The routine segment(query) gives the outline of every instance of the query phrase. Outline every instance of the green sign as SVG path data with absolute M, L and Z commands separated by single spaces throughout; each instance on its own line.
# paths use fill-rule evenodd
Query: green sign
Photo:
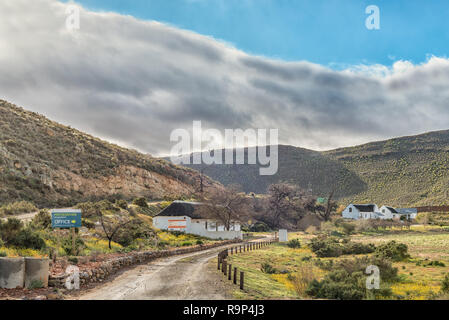
M 75 209 L 58 209 L 51 211 L 52 223 L 52 228 L 79 228 L 82 226 L 81 219 L 82 214 L 81 210 Z

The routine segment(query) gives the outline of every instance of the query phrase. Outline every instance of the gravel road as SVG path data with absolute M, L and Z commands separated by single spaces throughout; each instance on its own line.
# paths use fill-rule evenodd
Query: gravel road
M 178 256 L 165 258 L 156 260 L 146 265 L 139 266 L 133 269 L 126 271 L 110 282 L 101 285 L 78 297 L 81 300 L 223 300 L 232 298 L 227 293 L 231 285 L 212 267 L 209 261 L 217 256 L 218 252 L 226 247 L 221 247 L 204 251 Z

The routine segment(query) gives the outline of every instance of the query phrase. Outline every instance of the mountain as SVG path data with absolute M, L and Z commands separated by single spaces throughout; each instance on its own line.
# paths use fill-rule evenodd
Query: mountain
M 364 145 L 323 152 L 319 152 L 290 146 L 279 146 L 279 169 L 277 174 L 273 176 L 259 176 L 259 165 L 187 165 L 197 170 L 204 170 L 204 174 L 226 185 L 233 184 L 240 184 L 246 192 L 264 193 L 270 184 L 282 181 L 294 183 L 305 189 L 311 189 L 315 195 L 325 197 L 336 187 L 336 196 L 343 205 L 352 202 L 386 204 L 395 206 L 432 205 L 446 204 L 449 186 L 449 131 L 437 131 L 416 136 L 404 137 L 370 143 Z
M 131 198 L 142 196 L 152 199 L 177 198 L 190 195 L 196 185 L 199 178 L 198 172 L 184 167 L 179 167 L 161 159 L 157 159 L 101 140 L 79 131 L 52 121 L 39 114 L 27 111 L 0 99 L 0 204 L 20 200 L 29 200 L 40 206 L 65 206 L 80 201 L 109 198 Z M 209 185 L 217 184 L 209 179 L 205 182 Z

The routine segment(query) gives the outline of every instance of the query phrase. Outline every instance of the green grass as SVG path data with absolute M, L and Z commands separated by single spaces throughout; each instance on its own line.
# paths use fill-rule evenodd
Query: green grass
M 358 234 L 351 237 L 353 241 L 378 244 L 394 240 L 403 243 L 408 246 L 411 259 L 403 262 L 397 262 L 393 264 L 398 270 L 400 281 L 391 285 L 393 295 L 392 299 L 415 300 L 432 299 L 436 298 L 440 291 L 440 286 L 445 274 L 449 272 L 449 233 L 446 228 L 430 226 L 414 226 L 409 230 L 390 230 L 374 234 Z M 297 233 L 289 233 L 289 239 L 299 239 L 302 245 L 301 249 L 289 249 L 286 244 L 278 243 L 258 250 L 230 256 L 227 261 L 245 273 L 245 289 L 242 293 L 236 285 L 233 294 L 236 299 L 299 299 L 288 276 L 288 272 L 294 275 L 300 265 L 313 263 L 309 261 L 303 261 L 304 257 L 317 258 L 306 245 L 315 236 L 299 232 Z M 266 274 L 261 271 L 261 265 L 267 262 L 278 271 L 274 274 Z M 327 272 L 313 265 L 313 272 L 319 281 Z M 356 256 L 347 255 L 337 258 L 322 258 L 321 260 L 331 260 L 348 259 Z M 425 266 L 432 261 L 442 262 L 446 266 Z

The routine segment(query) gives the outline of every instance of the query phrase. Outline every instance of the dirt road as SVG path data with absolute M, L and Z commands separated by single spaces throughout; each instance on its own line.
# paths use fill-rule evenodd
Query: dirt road
M 184 255 L 159 259 L 149 263 L 124 272 L 112 281 L 94 289 L 79 297 L 80 300 L 164 300 L 168 299 L 173 300 L 215 300 L 232 299 L 226 292 L 230 285 L 223 277 L 217 275 L 217 271 L 208 264 L 209 260 L 216 257 L 218 252 L 226 247 L 220 247 L 200 252 Z
M 38 213 L 39 212 L 32 212 L 34 213 L 29 213 L 21 214 L 13 216 L 9 216 L 10 219 L 11 218 L 15 218 L 20 220 L 24 222 L 28 222 L 32 220 Z M 7 220 L 8 218 L 8 217 L 3 217 L 5 218 L 1 218 L 1 220 Z

